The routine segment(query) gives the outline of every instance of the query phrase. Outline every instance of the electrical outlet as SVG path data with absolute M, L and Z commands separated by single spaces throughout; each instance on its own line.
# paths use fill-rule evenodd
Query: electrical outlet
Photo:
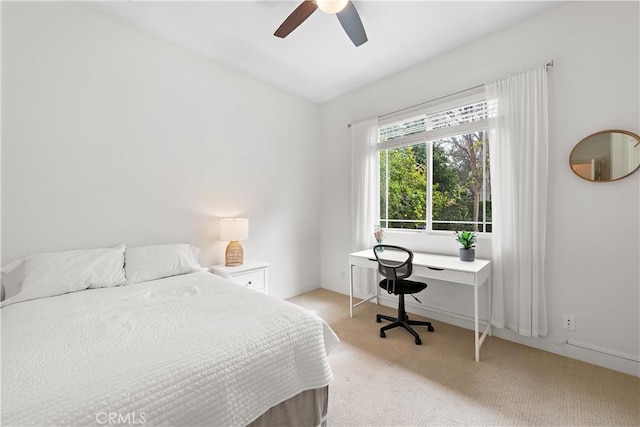
M 346 273 L 347 272 L 343 271 L 342 270 L 341 275 L 342 280 L 346 280 Z
M 572 330 L 573 332 L 576 328 L 576 326 L 575 315 L 563 314 L 562 317 L 562 328 L 568 330 Z

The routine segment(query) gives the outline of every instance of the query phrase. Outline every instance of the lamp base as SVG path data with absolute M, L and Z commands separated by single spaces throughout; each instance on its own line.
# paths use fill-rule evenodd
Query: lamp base
M 238 241 L 230 241 L 226 249 L 225 256 L 225 266 L 238 266 L 243 264 L 243 248 Z

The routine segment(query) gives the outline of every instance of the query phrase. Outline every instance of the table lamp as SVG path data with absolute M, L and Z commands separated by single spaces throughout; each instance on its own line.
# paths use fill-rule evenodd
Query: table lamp
M 220 226 L 220 239 L 229 241 L 225 254 L 225 266 L 238 266 L 243 264 L 243 248 L 239 242 L 239 241 L 248 239 L 248 219 L 238 218 L 232 218 L 228 219 L 221 219 Z

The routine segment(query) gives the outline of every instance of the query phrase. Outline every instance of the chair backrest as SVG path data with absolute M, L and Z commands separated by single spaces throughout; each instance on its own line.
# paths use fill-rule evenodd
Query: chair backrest
M 398 279 L 403 279 L 412 275 L 412 268 L 413 252 L 409 249 L 397 246 L 380 244 L 374 246 L 374 254 L 378 263 L 378 270 L 381 275 L 389 280 L 394 281 Z

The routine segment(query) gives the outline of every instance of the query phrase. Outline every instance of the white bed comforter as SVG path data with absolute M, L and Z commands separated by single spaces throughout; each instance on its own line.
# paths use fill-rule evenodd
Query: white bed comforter
M 323 387 L 333 378 L 326 356 L 339 340 L 323 320 L 299 307 L 243 288 L 205 271 L 123 287 L 90 290 L 15 304 L 2 308 L 2 425 L 111 425 L 116 424 L 245 426 L 271 407 L 307 389 Z

